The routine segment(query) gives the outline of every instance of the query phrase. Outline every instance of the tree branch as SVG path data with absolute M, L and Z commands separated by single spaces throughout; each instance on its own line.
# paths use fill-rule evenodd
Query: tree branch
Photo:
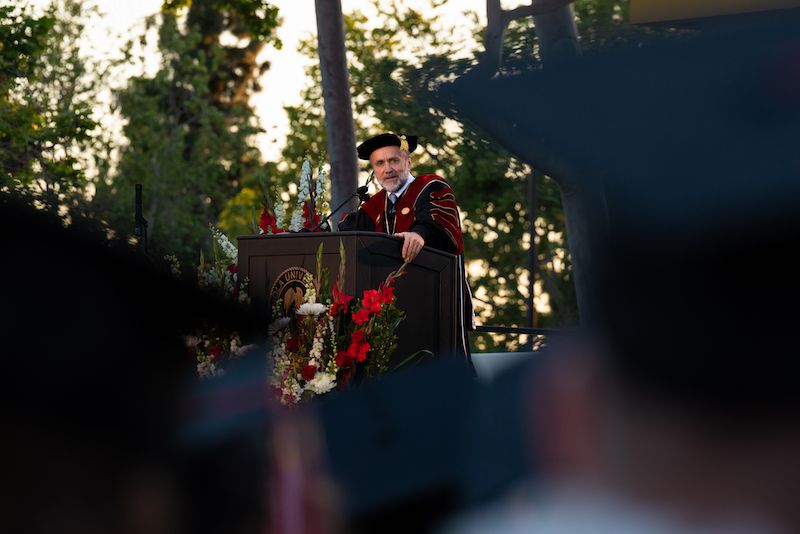
M 575 0 L 539 0 L 530 5 L 524 6 L 519 6 L 513 9 L 504 11 L 504 17 L 509 21 L 527 16 L 537 16 L 549 13 L 557 10 L 573 2 Z
M 492 72 L 496 72 L 500 65 L 502 60 L 502 50 L 504 35 L 508 22 L 504 17 L 504 11 L 501 6 L 500 0 L 487 0 L 487 26 L 484 38 L 484 45 L 485 49 L 484 56 L 481 61 L 481 64 Z
M 529 16 L 538 16 L 556 11 L 570 4 L 574 0 L 539 0 L 525 6 L 519 6 L 510 10 L 503 10 L 500 0 L 487 0 L 486 4 L 487 16 L 487 26 L 484 38 L 485 51 L 481 63 L 482 68 L 495 72 L 499 69 L 502 61 L 502 54 L 505 30 L 512 20 Z

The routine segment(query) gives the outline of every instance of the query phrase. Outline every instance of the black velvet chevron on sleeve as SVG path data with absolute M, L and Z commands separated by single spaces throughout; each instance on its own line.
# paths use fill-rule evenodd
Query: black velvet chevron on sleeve
M 421 235 L 425 241 L 425 245 L 454 254 L 460 254 L 459 246 L 461 239 L 457 208 L 454 200 L 454 196 L 450 187 L 443 183 L 434 183 L 428 187 L 417 200 L 415 207 L 415 222 L 411 225 L 410 230 Z M 444 209 L 441 199 L 452 204 Z

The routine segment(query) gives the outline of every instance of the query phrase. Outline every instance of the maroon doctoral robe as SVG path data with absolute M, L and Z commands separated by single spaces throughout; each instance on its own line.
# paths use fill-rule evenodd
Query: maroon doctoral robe
M 365 230 L 391 234 L 410 231 L 417 233 L 425 240 L 425 245 L 457 255 L 459 264 L 458 274 L 461 279 L 456 285 L 459 293 L 458 298 L 462 312 L 458 321 L 459 335 L 458 352 L 469 360 L 469 345 L 466 330 L 474 330 L 474 319 L 471 294 L 464 275 L 463 244 L 458 208 L 453 190 L 444 178 L 433 174 L 416 176 L 403 194 L 396 200 L 394 220 L 389 215 L 391 203 L 385 190 L 381 190 L 360 206 L 359 210 L 343 217 L 339 225 L 339 230 Z

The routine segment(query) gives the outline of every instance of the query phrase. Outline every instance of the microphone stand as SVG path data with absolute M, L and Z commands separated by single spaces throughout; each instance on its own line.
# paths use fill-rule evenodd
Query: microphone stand
M 135 228 L 134 233 L 137 238 L 141 240 L 140 242 L 143 246 L 145 255 L 148 255 L 147 228 L 148 224 L 142 213 L 142 184 L 135 184 Z
M 350 201 L 354 196 L 359 196 L 360 202 L 364 202 L 368 200 L 370 196 L 367 192 L 368 188 L 367 184 L 357 188 L 356 192 L 349 196 L 317 225 L 312 229 L 311 228 L 310 232 L 315 232 L 321 228 L 330 218 Z

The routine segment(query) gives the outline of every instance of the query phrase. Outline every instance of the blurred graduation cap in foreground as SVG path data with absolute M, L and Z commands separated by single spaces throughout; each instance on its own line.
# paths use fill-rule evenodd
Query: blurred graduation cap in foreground
M 328 466 L 342 493 L 342 503 L 352 532 L 429 532 L 454 513 L 498 497 L 535 471 L 533 444 L 528 439 L 525 389 L 537 366 L 518 366 L 487 384 L 476 382 L 473 376 L 453 358 L 446 358 L 382 376 L 374 381 L 320 400 L 314 407 L 323 431 Z
M 600 176 L 607 189 L 611 216 L 627 216 L 670 227 L 680 219 L 686 224 L 705 223 L 724 214 L 737 217 L 745 204 L 758 207 L 795 200 L 800 188 L 800 153 L 796 149 L 800 125 L 800 13 L 796 10 L 753 15 L 674 37 L 593 51 L 591 55 L 522 74 L 489 77 L 480 67 L 452 82 L 441 85 L 435 98 L 441 108 L 485 131 L 494 141 L 553 178 L 591 179 Z
M 599 324 L 612 341 L 615 369 L 641 387 L 728 412 L 765 405 L 796 409 L 800 399 L 791 362 L 795 350 L 790 336 L 798 317 L 800 265 L 792 258 L 800 240 L 800 65 L 800 18 L 796 9 L 724 19 L 663 40 L 650 40 L 630 46 L 593 51 L 591 55 L 521 74 L 492 77 L 478 69 L 440 87 L 435 96 L 438 106 L 485 131 L 493 140 L 557 181 L 566 200 L 589 182 L 603 193 L 591 199 L 593 242 L 591 250 Z M 579 211 L 566 214 L 568 218 L 590 216 Z
M 233 382 L 219 382 L 195 391 L 195 363 L 185 347 L 185 336 L 207 325 L 236 329 L 253 340 L 265 319 L 253 311 L 229 304 L 173 277 L 127 247 L 113 245 L 77 220 L 65 228 L 58 218 L 4 194 L 0 196 L 0 244 L 5 254 L 0 266 L 4 286 L 0 340 L 5 356 L 1 392 L 3 439 L 0 445 L 1 495 L 4 505 L 0 530 L 17 532 L 70 531 L 160 532 L 253 531 L 264 521 L 263 477 L 264 401 L 264 359 L 242 361 L 242 366 L 254 388 L 232 371 Z
M 794 147 L 800 137 L 800 39 L 796 37 L 797 17 L 761 16 L 718 26 L 707 32 L 638 47 L 609 49 L 579 60 L 515 76 L 489 77 L 478 70 L 438 89 L 436 104 L 461 119 L 476 125 L 515 155 L 564 183 L 591 179 L 601 183 L 605 228 L 594 264 L 601 272 L 597 295 L 602 331 L 614 350 L 608 365 L 633 386 L 689 405 L 740 416 L 780 407 L 794 411 L 800 398 L 792 370 L 791 323 L 797 319 L 799 265 L 786 257 L 800 242 L 800 156 Z M 424 529 L 454 510 L 475 503 L 519 481 L 512 473 L 524 476 L 528 459 L 536 457 L 535 442 L 524 441 L 526 389 L 533 383 L 518 371 L 485 388 L 468 381 L 443 361 L 434 366 L 382 378 L 374 384 L 322 400 L 318 407 L 332 473 L 342 484 L 348 516 L 353 518 L 356 531 Z

